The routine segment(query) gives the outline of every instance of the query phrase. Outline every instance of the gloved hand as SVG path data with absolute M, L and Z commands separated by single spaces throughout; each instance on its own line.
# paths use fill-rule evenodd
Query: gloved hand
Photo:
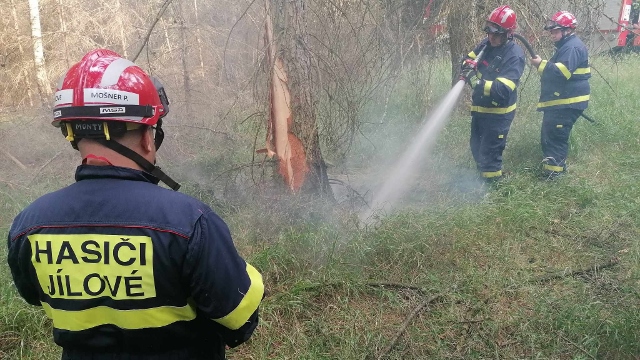
M 469 84 L 472 89 L 476 89 L 475 88 L 481 81 L 480 77 L 479 79 L 475 70 L 473 70 L 469 72 L 469 73 L 465 78 L 466 83 Z

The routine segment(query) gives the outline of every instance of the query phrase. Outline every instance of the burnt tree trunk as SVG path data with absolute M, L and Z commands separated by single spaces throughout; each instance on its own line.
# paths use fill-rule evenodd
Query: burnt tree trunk
M 316 115 L 316 106 L 314 96 L 314 88 L 315 80 L 309 41 L 309 37 L 306 26 L 307 22 L 305 11 L 305 2 L 301 0 L 279 1 L 279 8 L 283 10 L 281 19 L 283 23 L 275 27 L 282 27 L 285 38 L 282 45 L 283 57 L 289 79 L 291 98 L 291 106 L 293 117 L 292 131 L 301 141 L 304 147 L 309 170 L 302 187 L 304 192 L 334 199 L 327 173 L 327 167 L 322 155 Z

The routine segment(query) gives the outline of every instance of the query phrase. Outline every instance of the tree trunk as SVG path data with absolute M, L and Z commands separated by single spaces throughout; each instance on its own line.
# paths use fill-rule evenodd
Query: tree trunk
M 181 2 L 177 2 L 178 12 L 178 17 L 180 37 L 181 55 L 181 61 L 183 77 L 184 96 L 185 112 L 186 119 L 192 119 L 191 98 L 191 84 L 187 61 L 188 53 L 187 36 L 186 32 L 187 32 L 183 10 Z
M 67 70 L 70 67 L 69 58 L 68 46 L 67 41 L 67 34 L 66 23 L 64 17 L 64 11 L 63 7 L 62 0 L 58 0 L 58 16 L 60 24 L 60 30 L 62 34 L 63 42 L 62 40 L 63 45 L 63 49 L 65 58 L 66 66 Z
M 127 47 L 128 47 L 125 34 L 125 24 L 123 20 L 123 16 L 118 16 L 119 30 L 119 34 L 122 50 L 122 54 L 124 58 L 128 58 L 128 54 Z M 115 5 L 118 10 L 117 12 L 121 12 L 124 14 L 120 0 L 116 0 Z
M 462 58 L 472 51 L 479 42 L 481 38 L 478 28 L 476 12 L 477 12 L 477 0 L 470 1 L 454 5 L 450 10 L 447 17 L 447 27 L 449 35 L 449 41 L 452 66 L 452 86 L 457 82 Z
M 198 45 L 199 57 L 201 73 L 201 76 L 204 80 L 205 76 L 205 70 L 203 57 L 202 50 L 203 45 L 202 45 L 200 29 L 200 25 L 198 15 L 198 5 L 197 0 L 194 0 L 194 14 L 196 26 L 196 40 Z
M 306 24 L 305 4 L 303 0 L 287 0 L 282 8 L 285 9 L 284 20 L 285 31 L 288 41 L 284 46 L 284 61 L 290 80 L 291 88 L 291 107 L 295 121 L 292 127 L 292 131 L 301 141 L 305 149 L 309 171 L 302 188 L 305 192 L 333 199 L 333 194 L 329 182 L 325 163 L 321 153 L 313 90 L 314 78 Z
M 29 0 L 31 30 L 31 34 L 33 42 L 34 63 L 35 65 L 37 82 L 42 104 L 46 105 L 51 94 L 50 86 L 45 66 L 45 62 L 42 38 L 39 11 L 39 0 Z
M 21 58 L 24 58 L 24 50 L 21 43 L 20 38 L 20 32 L 18 20 L 14 0 L 10 0 L 11 9 L 14 25 L 14 29 L 16 36 L 18 39 L 18 46 Z M 24 73 L 24 77 L 27 87 L 27 93 L 30 106 L 33 106 L 32 82 L 26 69 L 22 69 L 20 74 Z

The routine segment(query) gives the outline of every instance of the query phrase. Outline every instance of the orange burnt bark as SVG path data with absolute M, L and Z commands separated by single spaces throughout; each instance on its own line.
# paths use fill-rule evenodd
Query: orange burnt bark
M 271 73 L 269 90 L 270 112 L 269 116 L 266 146 L 266 152 L 269 157 L 277 156 L 278 162 L 278 172 L 283 178 L 288 187 L 294 192 L 298 191 L 302 186 L 309 170 L 303 145 L 299 138 L 291 131 L 293 120 L 290 95 L 287 83 L 288 79 L 283 62 L 277 55 L 272 33 L 272 26 L 269 11 L 267 11 L 265 38 L 267 45 L 267 54 L 270 64 Z

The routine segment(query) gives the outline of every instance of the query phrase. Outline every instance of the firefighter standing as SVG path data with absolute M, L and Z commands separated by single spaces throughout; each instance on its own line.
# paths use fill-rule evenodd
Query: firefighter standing
M 472 87 L 471 125 L 470 148 L 478 169 L 483 179 L 487 181 L 494 181 L 502 178 L 502 154 L 506 145 L 507 135 L 515 115 L 517 96 L 516 88 L 523 73 L 525 62 L 524 53 L 521 47 L 513 41 L 512 35 L 516 27 L 516 14 L 509 6 L 503 5 L 493 10 L 486 20 L 484 30 L 487 36 L 464 60 L 462 66 L 462 73 L 467 82 Z M 477 55 L 483 50 L 482 57 L 476 62 Z
M 573 125 L 587 107 L 590 95 L 590 88 L 588 79 L 591 77 L 587 49 L 583 42 L 576 36 L 575 32 L 577 21 L 574 15 L 565 11 L 559 11 L 550 18 L 544 29 L 549 31 L 552 39 L 555 43 L 556 51 L 549 60 L 543 60 L 538 56 L 530 60 L 532 65 L 536 67 L 541 77 L 541 96 L 536 110 L 544 112 L 541 130 L 541 146 L 543 154 L 543 176 L 548 179 L 554 178 L 566 172 L 566 160 L 569 149 L 569 138 Z
M 207 205 L 191 197 L 157 186 L 160 180 L 175 190 L 180 186 L 155 166 L 156 152 L 163 140 L 162 119 L 168 112 L 168 101 L 162 85 L 133 63 L 108 50 L 90 51 L 68 71 L 56 87 L 53 123 L 80 153 L 83 161 L 76 171 L 74 184 L 37 199 L 16 217 L 10 229 L 8 262 L 18 291 L 28 303 L 43 307 L 53 324 L 53 340 L 64 349 L 62 359 L 196 359 L 225 359 L 225 346 L 234 347 L 246 341 L 252 334 L 258 323 L 258 309 L 264 289 L 260 273 L 240 257 L 235 248 L 227 226 Z

